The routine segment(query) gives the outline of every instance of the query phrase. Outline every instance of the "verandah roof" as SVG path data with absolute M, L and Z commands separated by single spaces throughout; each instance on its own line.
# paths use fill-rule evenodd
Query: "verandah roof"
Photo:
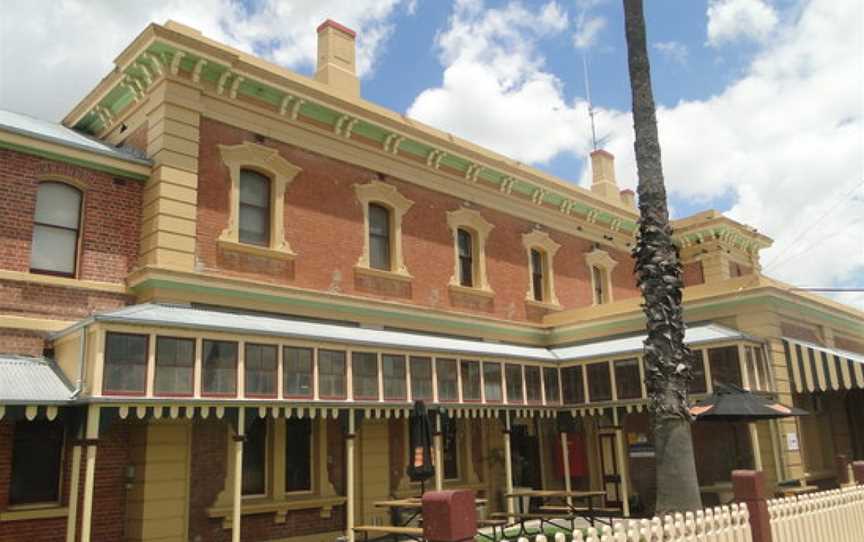
M 60 404 L 67 403 L 73 400 L 74 389 L 63 375 L 56 363 L 48 359 L 13 355 L 0 355 L 0 401 L 6 404 Z

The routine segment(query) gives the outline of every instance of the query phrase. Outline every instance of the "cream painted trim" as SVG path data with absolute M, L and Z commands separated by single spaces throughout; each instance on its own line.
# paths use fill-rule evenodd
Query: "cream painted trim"
M 363 267 L 359 264 L 354 266 L 355 273 L 372 277 L 376 277 L 406 282 L 411 282 L 413 278 L 411 275 L 404 274 L 367 267 Z
M 561 245 L 552 240 L 547 232 L 535 229 L 528 233 L 522 235 L 522 241 L 528 258 L 529 278 L 529 283 L 526 295 L 526 301 L 538 306 L 561 308 L 554 287 L 554 258 Z M 532 248 L 539 250 L 543 258 L 544 267 L 542 301 L 537 301 L 534 296 L 533 271 L 531 253 Z
M 41 332 L 57 332 L 73 325 L 76 321 L 54 320 L 25 317 L 10 315 L 0 315 L 0 328 L 11 329 L 17 329 Z M 70 336 L 77 340 L 77 335 Z
M 89 290 L 120 294 L 127 294 L 128 290 L 125 284 L 114 283 L 86 280 L 35 273 L 6 270 L 0 270 L 0 280 L 7 280 L 19 282 L 26 282 L 49 286 Z
M 592 305 L 606 304 L 614 302 L 614 298 L 611 274 L 618 262 L 613 259 L 607 252 L 597 248 L 595 248 L 585 255 L 585 259 L 591 280 L 592 296 Z M 595 298 L 596 284 L 593 270 L 595 267 L 601 270 L 603 275 L 602 280 L 605 281 L 605 290 L 607 299 L 603 300 L 599 300 Z
M 491 289 L 485 290 L 472 287 L 467 287 L 457 284 L 448 284 L 448 289 L 451 293 L 455 293 L 472 296 L 477 296 L 487 298 L 494 298 L 495 294 Z
M 490 294 L 494 292 L 489 285 L 486 270 L 486 261 L 485 248 L 487 239 L 494 226 L 485 219 L 479 211 L 463 208 L 453 211 L 447 211 L 447 222 L 452 232 L 453 238 L 454 264 L 454 270 L 448 286 L 462 288 L 467 292 L 474 293 L 482 292 Z M 464 229 L 472 233 L 473 246 L 472 251 L 476 255 L 473 270 L 473 287 L 466 287 L 461 285 L 459 279 L 460 275 L 459 262 L 458 229 Z
M 17 509 L 15 508 L 10 508 L 0 512 L 0 523 L 16 521 L 21 521 L 52 518 L 66 517 L 68 514 L 68 507 L 61 507 L 54 505 L 50 506 L 39 507 L 35 506 Z
M 284 217 L 284 206 L 285 192 L 288 185 L 302 170 L 282 157 L 276 149 L 246 141 L 242 144 L 230 146 L 218 145 L 223 162 L 229 169 L 231 181 L 229 201 L 230 212 L 228 225 L 219 238 L 220 243 L 240 244 L 239 237 L 240 175 L 242 169 L 250 169 L 268 176 L 271 180 L 270 231 L 269 252 L 259 252 L 255 255 L 271 257 L 273 252 L 285 254 L 289 256 L 295 255 L 285 238 Z M 234 245 L 229 245 L 235 249 Z
M 217 240 L 217 245 L 225 251 L 242 253 L 264 258 L 268 258 L 277 260 L 290 261 L 294 259 L 296 254 L 289 251 L 281 250 L 229 240 L 225 238 L 221 237 Z M 287 243 L 284 245 L 287 247 Z
M 374 180 L 364 184 L 354 184 L 357 199 L 361 204 L 363 212 L 363 251 L 355 267 L 371 270 L 370 261 L 369 230 L 369 205 L 375 203 L 383 205 L 391 211 L 391 228 L 390 249 L 391 265 L 389 275 L 400 275 L 404 277 L 411 277 L 404 263 L 404 258 L 402 242 L 402 219 L 405 213 L 413 206 L 414 202 L 405 197 L 393 186 L 378 180 Z

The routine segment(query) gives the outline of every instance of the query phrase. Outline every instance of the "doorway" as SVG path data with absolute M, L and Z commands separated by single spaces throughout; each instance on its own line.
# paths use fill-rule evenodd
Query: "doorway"
M 601 467 L 603 489 L 606 494 L 606 506 L 619 508 L 622 506 L 621 487 L 621 472 L 617 452 L 616 437 L 614 433 L 601 433 L 599 436 Z

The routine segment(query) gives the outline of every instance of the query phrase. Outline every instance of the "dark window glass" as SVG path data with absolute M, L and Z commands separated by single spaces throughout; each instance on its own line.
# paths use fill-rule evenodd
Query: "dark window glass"
M 274 345 L 255 344 L 247 343 L 245 349 L 244 365 L 245 369 L 245 394 L 252 396 L 266 396 L 271 397 L 276 396 L 276 388 L 278 357 L 278 347 Z
M 56 503 L 60 500 L 59 492 L 64 432 L 63 423 L 56 421 L 40 421 L 19 421 L 14 423 L 12 444 L 11 475 L 8 500 L 11 505 L 43 503 Z
M 107 393 L 144 393 L 146 389 L 146 381 L 148 346 L 148 336 L 131 334 L 116 333 L 108 332 L 106 338 L 106 345 L 103 389 Z
M 375 353 L 361 352 L 352 352 L 352 374 L 354 399 L 367 399 L 378 400 L 379 396 L 378 389 L 378 355 Z
M 480 365 L 478 361 L 461 361 L 462 401 L 481 401 L 481 388 Z
M 207 394 L 228 395 L 236 394 L 238 346 L 236 342 L 208 340 L 203 340 L 202 372 L 202 392 Z
M 241 170 L 240 175 L 239 228 L 239 242 L 265 246 L 269 244 L 270 238 L 270 180 L 265 176 L 251 170 Z
M 641 379 L 639 370 L 638 359 L 634 358 L 632 359 L 618 360 L 614 362 L 617 396 L 619 400 L 624 399 L 633 399 L 642 397 L 641 383 Z
M 391 240 L 390 211 L 386 208 L 380 205 L 374 204 L 369 204 L 369 249 L 370 267 L 383 270 L 391 270 Z
M 410 358 L 411 368 L 411 387 L 412 399 L 417 400 L 425 399 L 430 401 L 433 397 L 432 364 L 431 358 L 425 357 L 412 357 Z
M 754 348 L 757 371 L 762 391 L 769 391 L 772 389 L 770 379 L 770 374 L 763 351 L 761 347 Z M 839 364 L 837 367 L 837 374 L 841 375 Z
M 712 382 L 719 383 L 733 384 L 738 386 L 742 386 L 742 381 L 737 346 L 726 346 L 728 347 L 713 348 L 709 349 L 708 352 Z
M 193 393 L 194 360 L 195 354 L 195 339 L 164 337 L 157 337 L 156 344 L 156 370 L 154 386 L 155 393 L 169 395 L 173 394 L 188 395 Z
M 397 355 L 383 354 L 382 359 L 383 392 L 385 399 L 396 400 L 403 400 L 407 397 L 406 382 L 406 373 L 405 356 Z
M 692 360 L 692 379 L 688 385 L 688 392 L 696 394 L 707 392 L 705 369 L 701 350 L 694 350 Z
M 523 385 L 522 366 L 517 364 L 506 364 L 506 379 L 507 401 L 510 403 L 523 403 Z
M 451 419 L 444 428 L 442 439 L 442 458 L 444 465 L 444 478 L 448 480 L 454 480 L 459 478 L 459 463 L 458 456 L 459 449 L 457 435 L 457 420 Z
M 560 404 L 561 400 L 560 395 L 559 373 L 557 368 L 548 367 L 543 369 L 545 399 L 547 404 Z
M 262 495 L 266 493 L 267 422 L 266 418 L 256 418 L 246 428 L 246 438 L 243 447 L 242 495 Z
M 534 299 L 537 301 L 543 301 L 544 297 L 544 269 L 543 254 L 539 251 L 535 249 L 530 249 L 531 259 L 532 287 Z
M 286 420 L 286 439 L 285 484 L 286 492 L 308 491 L 312 490 L 311 481 L 312 459 L 312 420 L 291 418 Z
M 541 368 L 536 366 L 524 366 L 524 373 L 526 389 L 526 398 L 529 403 L 538 403 L 542 401 L 541 388 Z
M 318 350 L 318 376 L 319 394 L 321 398 L 338 399 L 345 398 L 346 392 L 345 380 L 346 368 L 346 356 L 345 351 Z
M 608 363 L 605 362 L 601 363 L 587 364 L 587 373 L 589 389 L 589 398 L 590 402 L 607 401 L 612 399 L 610 374 Z
M 759 390 L 759 383 L 757 379 L 757 367 L 753 353 L 753 347 L 749 346 L 745 346 L 745 364 L 747 372 L 749 387 L 752 390 Z
M 77 260 L 82 194 L 79 190 L 66 184 L 57 182 L 40 182 L 38 191 L 34 218 L 30 265 L 32 271 L 70 276 L 75 274 Z
M 466 230 L 462 229 L 458 229 L 457 231 L 459 262 L 459 275 L 460 285 L 468 287 L 473 287 L 474 282 L 473 259 L 473 243 L 472 234 Z
M 582 366 L 562 368 L 561 372 L 564 404 L 580 404 L 585 402 Z
M 312 380 L 313 378 L 313 351 L 309 348 L 289 347 L 285 346 L 283 350 L 283 366 L 284 394 L 287 397 L 302 398 L 308 398 L 313 396 Z
M 594 296 L 595 304 L 602 304 L 607 302 L 607 295 L 604 273 L 602 269 L 596 266 L 592 267 L 592 271 L 594 287 Z
M 457 364 L 456 360 L 437 358 L 435 362 L 436 366 L 436 374 L 438 390 L 438 400 L 441 402 L 453 402 L 458 401 L 458 385 Z
M 498 402 L 502 401 L 502 394 L 501 367 L 500 363 L 487 362 L 483 364 L 483 371 L 485 400 L 489 402 Z

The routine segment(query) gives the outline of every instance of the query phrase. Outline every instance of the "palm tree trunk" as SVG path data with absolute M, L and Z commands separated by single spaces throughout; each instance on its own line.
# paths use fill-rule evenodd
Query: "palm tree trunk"
M 684 327 L 682 315 L 682 273 L 677 250 L 672 241 L 665 190 L 646 42 L 646 33 L 641 0 L 624 0 L 626 35 L 634 121 L 640 218 L 638 240 L 633 252 L 638 283 L 643 295 L 648 334 L 645 345 L 646 382 L 656 450 L 657 490 L 656 512 L 686 511 L 701 508 L 701 500 L 696 473 L 687 397 L 687 386 L 691 377 L 692 353 L 684 344 Z

